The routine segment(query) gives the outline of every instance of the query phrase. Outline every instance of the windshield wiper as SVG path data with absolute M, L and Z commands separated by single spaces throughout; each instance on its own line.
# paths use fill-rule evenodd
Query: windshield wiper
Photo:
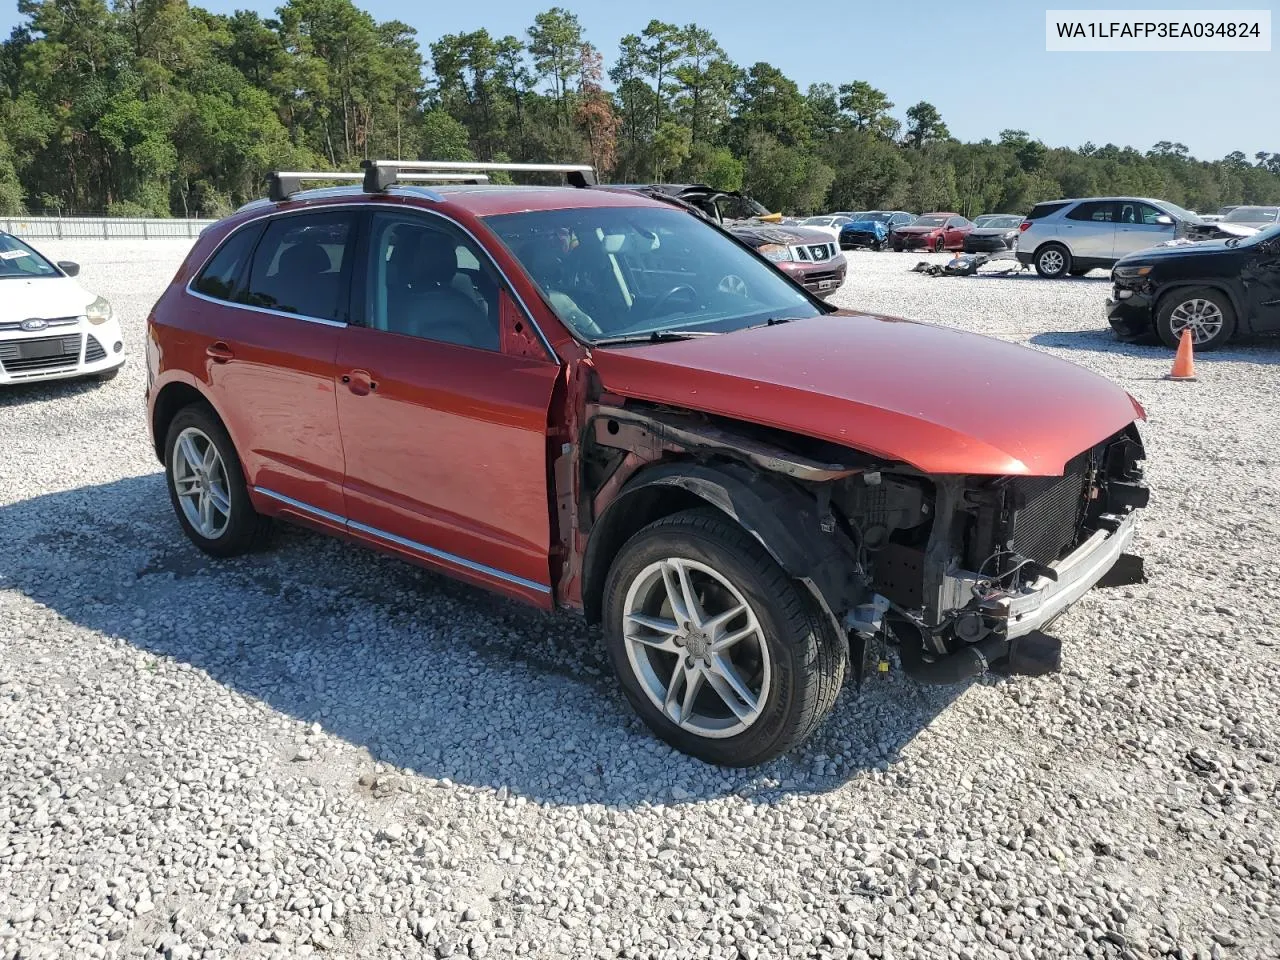
M 602 346 L 632 343 L 655 343 L 685 340 L 695 338 L 719 335 L 717 331 L 691 331 L 669 330 L 657 330 L 643 333 L 625 334 L 593 340 L 591 346 Z

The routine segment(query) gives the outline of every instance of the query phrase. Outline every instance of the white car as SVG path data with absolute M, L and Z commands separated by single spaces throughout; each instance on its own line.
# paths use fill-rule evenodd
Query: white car
M 18 238 L 0 231 L 0 385 L 16 383 L 87 376 L 109 381 L 124 363 L 122 331 L 108 301 L 87 291 L 74 280 L 80 267 L 71 261 L 53 263 Z
M 815 216 L 802 220 L 799 225 L 817 229 L 827 233 L 838 241 L 841 228 L 852 220 L 848 217 L 843 215 L 826 215 L 824 216 Z

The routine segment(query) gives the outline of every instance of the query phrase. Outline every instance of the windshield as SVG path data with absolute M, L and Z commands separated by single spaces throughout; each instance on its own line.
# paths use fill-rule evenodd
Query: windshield
M 1168 212 L 1173 214 L 1177 219 L 1193 223 L 1202 223 L 1198 215 L 1179 206 L 1168 201 L 1160 201 L 1160 205 Z
M 976 227 L 983 228 L 1013 228 L 1019 226 L 1023 219 L 1021 216 L 1007 215 L 988 215 L 978 217 L 974 222 Z
M 1270 223 L 1280 220 L 1280 207 L 1270 207 L 1255 206 L 1251 207 L 1238 207 L 1225 217 L 1225 222 L 1239 222 Z
M 14 278 L 55 277 L 62 275 L 52 264 L 24 243 L 11 235 L 0 233 L 0 279 Z
M 915 219 L 909 226 L 929 227 L 942 225 L 947 218 L 940 216 L 922 216 Z
M 833 223 L 834 218 L 828 217 L 810 217 L 802 222 L 803 225 L 828 226 Z
M 824 312 L 777 271 L 706 223 L 680 210 L 642 207 L 586 207 L 488 216 L 484 220 L 522 264 L 561 320 L 590 342 L 611 337 L 669 332 L 722 333 L 775 320 L 818 316 Z

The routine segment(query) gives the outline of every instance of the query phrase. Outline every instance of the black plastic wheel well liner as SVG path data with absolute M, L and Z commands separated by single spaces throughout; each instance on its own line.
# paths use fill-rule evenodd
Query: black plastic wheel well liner
M 154 452 L 162 465 L 165 455 L 164 445 L 169 425 L 182 409 L 195 404 L 199 404 L 213 409 L 206 397 L 196 388 L 181 382 L 171 382 L 163 387 L 158 395 L 154 405 L 152 423 Z
M 653 464 L 640 470 L 630 479 L 592 527 L 583 565 L 583 610 L 589 622 L 598 623 L 602 617 L 603 587 L 614 558 L 627 540 L 646 525 L 672 513 L 708 505 L 720 510 L 755 538 L 788 574 L 820 594 L 829 614 L 847 606 L 854 571 L 835 535 L 821 532 L 816 497 L 797 483 L 732 462 L 676 462 Z

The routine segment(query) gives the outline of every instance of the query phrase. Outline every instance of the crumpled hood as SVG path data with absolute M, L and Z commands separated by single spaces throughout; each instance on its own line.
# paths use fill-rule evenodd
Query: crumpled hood
M 639 400 L 682 407 L 824 439 L 934 474 L 1060 475 L 1067 461 L 1143 416 L 1142 408 L 1120 387 L 1082 367 L 1035 350 L 941 326 L 842 311 L 836 314 L 686 341 L 595 349 L 592 360 L 607 390 Z
M 733 225 L 728 228 L 734 235 L 755 246 L 771 243 L 785 245 L 825 243 L 831 242 L 832 236 L 828 233 L 814 228 L 765 225 Z
M 19 321 L 30 318 L 50 319 L 82 315 L 94 298 L 72 279 L 60 276 L 23 279 L 9 277 L 0 279 L 0 322 Z

